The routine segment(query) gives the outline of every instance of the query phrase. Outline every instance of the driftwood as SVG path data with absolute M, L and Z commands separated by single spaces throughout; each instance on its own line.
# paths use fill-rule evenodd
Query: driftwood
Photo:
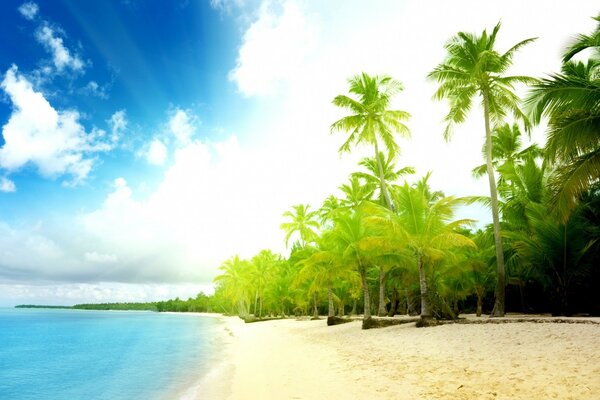
M 252 315 L 251 315 L 244 317 L 239 316 L 246 323 L 262 322 L 266 321 L 275 320 L 280 320 L 285 318 L 281 317 L 270 317 L 258 318 Z
M 336 316 L 332 316 L 327 318 L 327 325 L 330 326 L 342 324 L 351 322 L 355 320 L 357 320 L 356 319 L 341 317 Z
M 378 317 L 371 317 L 371 318 L 363 320 L 362 329 L 367 329 L 380 328 L 409 323 L 417 322 L 421 319 L 419 317 L 403 318 Z

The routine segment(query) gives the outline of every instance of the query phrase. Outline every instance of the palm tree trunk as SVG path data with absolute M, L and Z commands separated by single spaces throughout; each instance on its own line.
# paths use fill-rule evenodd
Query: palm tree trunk
M 431 319 L 432 315 L 431 309 L 429 303 L 428 296 L 428 292 L 425 272 L 424 269 L 424 264 L 421 256 L 419 254 L 418 259 L 419 280 L 421 297 L 421 319 Z
M 328 289 L 328 317 L 334 317 L 335 315 L 335 313 L 333 301 L 333 295 L 331 286 L 329 286 Z
M 259 299 L 259 318 L 262 318 L 262 313 L 263 299 L 262 292 Z
M 476 289 L 477 302 L 476 315 L 478 317 L 480 317 L 482 314 L 482 310 L 483 296 L 484 292 L 483 288 L 479 289 Z
M 397 288 L 393 288 L 392 293 L 391 303 L 390 310 L 387 315 L 389 317 L 393 317 L 396 313 L 398 306 L 398 292 Z
M 313 292 L 313 318 L 318 318 L 319 314 L 318 316 L 317 298 L 317 291 Z
M 257 314 L 257 309 L 258 295 L 258 291 L 256 291 L 255 294 L 254 308 L 254 312 L 253 315 L 256 316 Z
M 497 271 L 497 282 L 495 292 L 495 302 L 491 316 L 494 317 L 503 317 L 505 314 L 505 288 L 506 284 L 504 260 L 499 217 L 498 196 L 492 161 L 492 142 L 490 125 L 489 106 L 489 102 L 488 95 L 484 92 L 483 96 L 486 137 L 486 161 L 487 171 L 490 189 L 493 223 L 496 255 Z
M 385 271 L 383 267 L 379 267 L 379 303 L 377 316 L 383 316 L 387 315 L 386 305 L 385 298 L 385 285 L 386 275 Z
M 338 315 L 339 317 L 343 317 L 345 314 L 345 305 L 343 301 L 341 300 L 340 299 L 340 304 L 338 308 Z
M 364 268 L 360 268 L 360 272 L 363 289 L 364 303 L 364 309 L 363 320 L 367 320 L 371 318 L 369 289 L 366 277 L 366 272 Z
M 353 299 L 353 306 L 351 311 L 351 315 L 353 316 L 357 314 L 357 300 L 355 299 Z
M 375 140 L 374 143 L 376 162 L 377 163 L 380 182 L 380 188 L 386 203 L 386 205 L 391 211 L 396 212 L 392 202 L 387 189 L 387 185 L 385 181 L 383 167 L 380 162 L 378 146 L 377 140 Z

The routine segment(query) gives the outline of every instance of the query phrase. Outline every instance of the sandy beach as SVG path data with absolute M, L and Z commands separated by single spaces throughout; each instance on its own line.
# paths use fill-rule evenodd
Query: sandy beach
M 202 399 L 496 399 L 597 399 L 600 392 L 600 325 L 559 323 L 522 323 L 465 325 L 454 324 L 428 328 L 415 328 L 414 323 L 364 331 L 358 321 L 327 328 L 325 320 L 310 321 L 282 320 L 245 324 L 240 319 L 228 317 L 224 328 L 229 339 L 227 360 L 206 378 Z

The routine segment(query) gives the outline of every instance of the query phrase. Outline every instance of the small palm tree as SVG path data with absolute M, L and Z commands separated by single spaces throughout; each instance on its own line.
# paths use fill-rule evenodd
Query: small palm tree
M 287 247 L 292 234 L 298 233 L 300 244 L 303 247 L 315 240 L 319 226 L 318 219 L 318 211 L 309 211 L 310 206 L 303 204 L 293 205 L 292 211 L 287 211 L 283 213 L 283 217 L 288 217 L 291 221 L 282 223 L 279 227 L 286 232 L 285 242 Z
M 250 284 L 248 262 L 236 255 L 225 261 L 219 268 L 223 273 L 214 278 L 214 283 L 222 283 L 224 291 L 224 297 L 230 301 L 232 305 L 237 307 L 238 314 L 242 317 L 248 316 L 248 300 L 250 289 Z
M 398 208 L 395 214 L 383 208 L 375 208 L 370 221 L 377 226 L 380 233 L 392 243 L 391 247 L 410 249 L 417 266 L 421 295 L 421 320 L 426 325 L 433 317 L 428 291 L 425 269 L 427 264 L 431 264 L 443 258 L 446 250 L 453 247 L 470 246 L 474 247 L 474 243 L 467 237 L 460 233 L 458 229 L 473 221 L 467 220 L 452 220 L 455 208 L 464 203 L 464 200 L 452 197 L 442 197 L 434 201 L 430 201 L 427 196 L 427 192 L 421 189 L 429 185 L 422 183 L 413 187 L 406 184 L 396 187 L 393 193 Z
M 518 83 L 530 84 L 536 81 L 532 78 L 523 76 L 504 76 L 512 63 L 512 59 L 517 50 L 536 39 L 529 39 L 519 42 L 502 55 L 495 50 L 496 37 L 500 27 L 499 22 L 489 35 L 485 29 L 481 35 L 460 32 L 449 40 L 446 44 L 447 55 L 445 60 L 429 73 L 428 78 L 439 82 L 439 87 L 434 96 L 437 100 L 448 99 L 450 103 L 450 110 L 445 119 L 448 123 L 444 133 L 444 138 L 449 139 L 454 125 L 465 121 L 473 103 L 473 98 L 480 97 L 484 116 L 486 144 L 486 167 L 489 181 L 497 263 L 497 275 L 496 298 L 493 316 L 505 316 L 505 271 L 500 226 L 497 191 L 493 165 L 492 123 L 499 126 L 510 113 L 529 127 L 528 119 L 519 106 L 519 99 L 514 92 L 514 85 Z
M 349 111 L 351 114 L 331 124 L 331 132 L 339 131 L 350 132 L 350 136 L 340 148 L 339 152 L 349 152 L 352 145 L 367 144 L 373 146 L 378 166 L 378 174 L 382 193 L 388 207 L 393 210 L 393 205 L 390 198 L 385 181 L 383 166 L 379 158 L 379 143 L 382 142 L 389 153 L 395 156 L 399 152 L 399 147 L 395 141 L 394 134 L 399 134 L 405 137 L 410 137 L 409 129 L 403 124 L 410 116 L 407 112 L 399 110 L 389 110 L 390 102 L 393 96 L 403 89 L 402 84 L 388 76 L 370 76 L 364 72 L 349 79 L 350 93 L 356 97 L 339 95 L 334 98 L 333 104 Z

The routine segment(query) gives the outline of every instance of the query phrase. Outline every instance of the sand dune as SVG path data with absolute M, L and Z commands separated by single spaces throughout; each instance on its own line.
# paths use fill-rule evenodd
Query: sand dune
M 430 328 L 415 328 L 414 323 L 367 331 L 361 330 L 359 321 L 327 328 L 325 320 L 313 321 L 281 320 L 247 324 L 236 318 L 227 318 L 226 329 L 231 332 L 230 355 L 221 372 L 212 376 L 213 393 L 206 393 L 202 398 L 257 399 L 564 399 L 598 399 L 600 395 L 600 325 L 519 322 L 507 324 L 447 325 Z

